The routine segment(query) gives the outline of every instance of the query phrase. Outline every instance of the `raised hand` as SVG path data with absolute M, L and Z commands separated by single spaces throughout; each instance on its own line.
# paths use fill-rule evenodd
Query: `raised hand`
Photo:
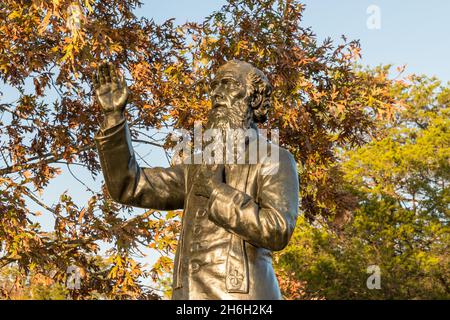
M 124 111 L 127 101 L 129 95 L 129 91 L 124 78 L 123 74 L 119 73 L 111 63 L 103 63 L 98 68 L 93 78 L 95 93 L 102 109 L 106 114 L 115 111 Z

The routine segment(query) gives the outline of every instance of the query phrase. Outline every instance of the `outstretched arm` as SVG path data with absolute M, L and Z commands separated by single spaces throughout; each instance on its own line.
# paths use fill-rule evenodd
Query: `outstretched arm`
M 128 90 L 123 76 L 119 74 L 111 64 L 102 64 L 94 78 L 96 96 L 104 112 L 104 121 L 100 130 L 95 139 L 106 184 L 110 196 L 119 203 L 141 207 L 162 210 L 173 210 L 183 208 L 184 200 L 184 170 L 182 166 L 176 166 L 168 168 L 140 168 L 136 160 L 131 141 L 129 128 L 124 118 L 123 114 L 128 96 Z
M 124 119 L 115 126 L 108 129 L 107 134 L 100 132 L 95 139 L 106 184 L 110 196 L 116 201 L 123 204 L 147 208 L 162 210 L 169 210 L 182 209 L 184 202 L 184 170 L 181 165 L 165 168 L 141 168 L 137 163 L 131 143 L 130 133 L 126 121 Z

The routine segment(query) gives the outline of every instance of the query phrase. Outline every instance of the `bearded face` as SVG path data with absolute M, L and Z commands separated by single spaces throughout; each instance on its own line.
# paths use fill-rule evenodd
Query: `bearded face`
M 212 108 L 208 115 L 208 121 L 206 125 L 207 129 L 248 129 L 252 124 L 252 110 L 250 106 L 250 94 L 246 80 L 247 70 L 234 66 L 225 66 L 220 69 L 215 78 L 212 82 L 210 96 L 211 96 Z
M 210 159 L 214 158 L 215 164 L 218 161 L 226 161 L 225 156 L 230 156 L 230 151 L 234 153 L 238 158 L 242 158 L 244 150 L 249 146 L 249 141 L 257 141 L 253 139 L 257 136 L 257 126 L 256 121 L 261 121 L 256 112 L 263 105 L 263 93 L 258 85 L 264 80 L 268 82 L 263 73 L 255 68 L 249 63 L 238 61 L 232 61 L 222 66 L 218 71 L 215 78 L 210 85 L 210 96 L 212 104 L 212 108 L 209 113 L 205 132 L 203 150 L 203 159 Z

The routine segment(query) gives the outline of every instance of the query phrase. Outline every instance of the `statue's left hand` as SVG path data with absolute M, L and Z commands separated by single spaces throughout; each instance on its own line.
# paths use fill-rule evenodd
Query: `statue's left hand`
M 225 172 L 224 165 L 221 164 L 217 165 L 202 165 L 196 178 L 193 186 L 195 194 L 201 196 L 209 198 L 212 192 L 217 185 L 224 182 Z

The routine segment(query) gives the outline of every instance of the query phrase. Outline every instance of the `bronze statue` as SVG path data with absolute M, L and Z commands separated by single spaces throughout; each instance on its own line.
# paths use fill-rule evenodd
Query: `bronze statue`
M 96 95 L 105 114 L 101 129 L 95 138 L 108 191 L 114 200 L 123 204 L 160 210 L 184 209 L 180 238 L 175 258 L 172 299 L 282 299 L 272 264 L 272 251 L 282 250 L 288 243 L 294 229 L 298 212 L 298 177 L 295 159 L 287 150 L 264 141 L 269 150 L 277 149 L 279 160 L 269 162 L 258 159 L 257 163 L 207 165 L 203 164 L 179 164 L 166 168 L 141 168 L 136 161 L 127 124 L 123 116 L 128 95 L 128 90 L 124 79 L 111 64 L 103 64 L 99 68 L 94 81 Z M 257 124 L 265 121 L 270 107 L 271 86 L 262 72 L 246 62 L 233 60 L 220 67 L 211 85 L 212 108 L 208 117 L 207 128 L 257 128 Z

